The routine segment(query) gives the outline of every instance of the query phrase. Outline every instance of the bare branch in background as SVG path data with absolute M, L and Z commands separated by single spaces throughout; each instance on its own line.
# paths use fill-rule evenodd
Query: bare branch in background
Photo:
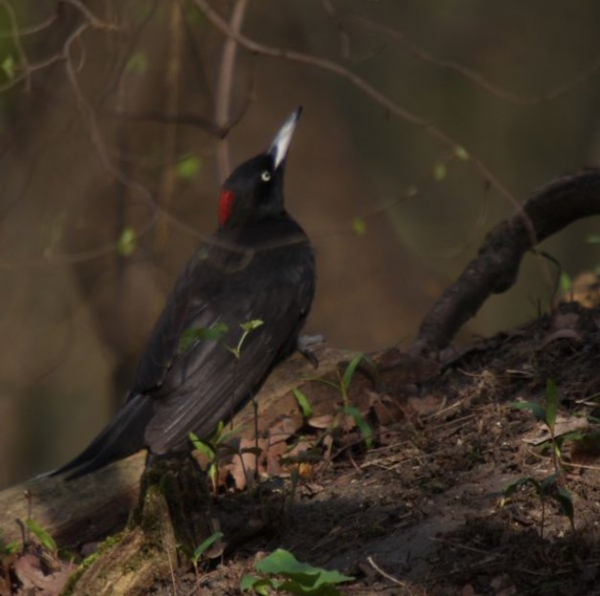
M 335 62 L 324 58 L 295 51 L 263 44 L 232 30 L 228 24 L 211 6 L 208 0 L 193 0 L 198 7 L 215 26 L 225 35 L 234 39 L 243 47 L 251 52 L 269 57 L 287 60 L 313 66 L 332 73 L 347 80 L 390 113 L 424 130 L 432 137 L 454 152 L 459 151 L 467 153 L 462 144 L 439 128 L 423 118 L 405 109 L 354 72 Z M 468 158 L 485 181 L 491 185 L 499 194 L 512 205 L 514 209 L 522 214 L 522 209 L 518 201 L 486 164 L 472 153 L 468 152 Z M 534 228 L 528 226 L 531 236 L 532 244 L 535 244 Z
M 233 85 L 235 72 L 235 66 L 238 43 L 233 37 L 227 37 L 223 46 L 218 78 L 217 90 L 215 100 L 215 122 L 218 127 L 224 128 L 230 122 Z M 228 139 L 224 138 L 217 145 L 216 162 L 219 181 L 223 181 L 231 170 Z M 233 9 L 229 25 L 232 31 L 239 33 L 241 29 L 247 5 L 248 0 L 237 0 Z
M 168 117 L 176 117 L 179 108 L 182 50 L 182 24 L 183 18 L 180 2 L 172 2 L 170 7 L 168 55 L 166 73 L 166 113 Z M 178 130 L 177 126 L 165 126 L 163 130 L 163 164 L 161 174 L 159 204 L 165 209 L 170 210 L 177 185 L 177 180 L 175 168 L 176 156 L 176 146 Z M 168 228 L 166 220 L 158 216 L 154 239 L 154 246 L 158 251 L 165 247 L 168 237 Z
M 19 33 L 19 29 L 14 11 L 8 0 L 0 0 L 2 5 L 8 16 L 10 24 L 13 42 L 16 50 L 19 57 L 20 67 L 25 74 L 25 91 L 31 91 L 31 73 L 29 69 L 29 64 L 28 59 L 21 42 L 21 37 Z
M 14 87 L 21 82 L 25 81 L 26 90 L 30 90 L 31 82 L 31 77 L 34 73 L 47 68 L 59 62 L 70 60 L 71 45 L 89 28 L 113 32 L 119 32 L 119 25 L 101 20 L 77 0 L 60 0 L 71 5 L 81 12 L 85 19 L 84 23 L 69 35 L 60 51 L 35 63 L 30 63 L 19 39 L 25 34 L 18 27 L 12 7 L 7 0 L 0 0 L 11 20 L 11 37 L 19 53 L 20 63 L 20 68 L 8 82 L 0 86 L 0 94 Z M 30 32 L 43 30 L 56 19 L 56 14 L 42 24 L 29 29 Z
M 71 5 L 81 13 L 83 17 L 90 25 L 92 27 L 96 29 L 103 29 L 114 30 L 118 29 L 118 26 L 114 24 L 106 22 L 99 18 L 87 7 L 79 0 L 60 0 L 60 2 Z
M 437 58 L 430 53 L 406 39 L 403 33 L 387 26 L 359 16 L 353 16 L 349 19 L 372 31 L 385 34 L 417 59 L 433 64 L 440 67 L 449 69 L 463 76 L 491 94 L 511 103 L 522 105 L 534 105 L 554 99 L 587 80 L 600 69 L 600 57 L 596 58 L 589 67 L 585 69 L 570 80 L 540 97 L 519 95 L 504 89 L 487 79 L 478 72 L 455 61 Z
M 35 34 L 40 32 L 50 27 L 58 18 L 58 14 L 55 12 L 48 17 L 43 21 L 35 25 L 27 27 L 20 27 L 16 33 L 20 38 L 27 36 Z M 9 38 L 15 36 L 15 32 L 11 30 L 12 31 L 4 31 L 0 32 L 0 38 Z
M 350 51 L 350 38 L 333 4 L 332 0 L 322 0 L 322 5 L 324 10 L 329 16 L 332 19 L 333 23 L 338 30 L 340 41 L 340 54 L 342 58 L 347 59 L 351 58 Z
M 183 113 L 172 115 L 160 112 L 139 112 L 135 113 L 123 112 L 105 111 L 101 114 L 108 116 L 131 121 L 135 121 L 150 122 L 173 125 L 190 125 L 201 129 L 212 136 L 222 139 L 227 135 L 229 128 L 222 128 L 218 126 L 213 122 L 199 115 Z

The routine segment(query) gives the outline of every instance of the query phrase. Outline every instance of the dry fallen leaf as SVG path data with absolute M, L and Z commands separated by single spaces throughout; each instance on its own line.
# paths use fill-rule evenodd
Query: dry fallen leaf
M 14 572 L 26 593 L 32 591 L 38 596 L 54 596 L 62 591 L 70 574 L 76 569 L 75 564 L 57 561 L 57 570 L 49 573 L 45 570 L 40 558 L 38 555 L 31 553 L 26 553 L 16 560 L 13 567 Z

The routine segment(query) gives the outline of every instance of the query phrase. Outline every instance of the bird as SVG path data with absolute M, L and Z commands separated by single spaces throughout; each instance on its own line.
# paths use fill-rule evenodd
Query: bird
M 222 422 L 227 421 L 257 392 L 274 366 L 298 349 L 299 334 L 309 314 L 315 291 L 315 255 L 307 234 L 286 209 L 284 201 L 284 175 L 288 151 L 302 108 L 297 107 L 279 129 L 268 149 L 239 165 L 223 183 L 218 202 L 218 229 L 192 254 L 171 292 L 151 334 L 123 406 L 87 448 L 71 461 L 51 473 L 72 479 L 95 471 L 145 448 L 151 457 L 190 451 L 190 432 L 206 440 Z

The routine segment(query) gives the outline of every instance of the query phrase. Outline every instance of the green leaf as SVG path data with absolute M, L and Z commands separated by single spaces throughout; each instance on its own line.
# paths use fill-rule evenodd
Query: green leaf
M 275 589 L 274 582 L 266 578 L 260 578 L 249 574 L 245 574 L 240 584 L 240 589 L 243 591 L 253 590 L 261 596 L 269 596 L 270 590 Z
M 224 423 L 221 419 L 217 425 L 216 429 L 211 437 L 211 443 L 217 444 L 221 439 L 223 430 L 224 428 Z
M 212 485 L 216 487 L 217 467 L 217 466 L 214 462 L 209 465 L 207 473 Z
M 15 76 L 15 64 L 14 59 L 11 54 L 3 60 L 1 67 L 4 72 L 9 80 L 13 80 Z
M 359 217 L 355 217 L 352 222 L 352 228 L 354 233 L 358 236 L 365 236 L 367 228 L 366 222 L 363 218 Z
M 562 511 L 569 519 L 573 524 L 574 520 L 574 508 L 571 493 L 565 488 L 562 487 L 558 489 L 557 493 L 553 495 L 553 497 L 559 505 Z
M 117 250 L 119 254 L 126 257 L 132 254 L 136 246 L 137 242 L 137 236 L 135 231 L 133 227 L 127 225 L 122 231 L 117 242 Z
M 559 397 L 556 383 L 551 379 L 547 379 L 545 394 L 545 403 L 546 407 L 545 418 L 545 422 L 553 434 L 554 430 L 557 413 Z
M 545 478 L 539 483 L 541 495 L 545 495 L 552 494 L 556 486 L 557 479 L 559 473 L 555 472 Z
M 373 432 L 370 426 L 366 421 L 357 408 L 353 406 L 346 407 L 346 413 L 352 417 L 364 440 L 367 448 L 372 448 L 372 438 Z
M 307 398 L 303 392 L 296 388 L 292 388 L 292 392 L 301 410 L 303 418 L 307 419 L 311 417 L 313 412 L 312 408 L 309 403 Z
M 190 155 L 179 161 L 176 165 L 176 171 L 180 177 L 186 179 L 190 179 L 196 176 L 200 169 L 202 164 L 202 160 L 198 156 L 194 155 Z
M 365 354 L 359 353 L 352 359 L 346 368 L 342 380 L 342 386 L 344 393 L 346 393 L 350 385 L 353 376 L 358 366 L 363 359 Z
M 538 494 L 541 493 L 541 486 L 539 482 L 535 479 L 531 477 L 524 477 L 510 484 L 504 489 L 503 493 L 505 497 L 509 497 L 524 486 L 529 484 L 529 485 L 533 486 Z
M 573 285 L 571 277 L 566 273 L 562 272 L 559 279 L 559 284 L 561 291 L 561 292 L 566 293 L 570 291 Z
M 229 328 L 224 322 L 217 322 L 209 327 L 190 329 L 183 332 L 179 343 L 178 350 L 180 353 L 184 353 L 197 341 L 220 341 L 224 335 L 228 332 Z
M 145 73 L 148 69 L 149 63 L 148 58 L 146 53 L 142 51 L 137 51 L 129 58 L 126 64 L 125 69 L 126 72 L 131 72 L 140 75 Z
M 192 559 L 194 562 L 198 562 L 198 561 L 208 548 L 209 548 L 216 542 L 222 538 L 224 534 L 221 532 L 216 532 L 206 539 L 195 549 Z
M 470 157 L 468 151 L 462 146 L 458 145 L 454 147 L 454 152 L 457 157 L 462 160 L 465 161 L 469 160 Z
M 56 543 L 50 534 L 45 530 L 36 522 L 32 519 L 27 519 L 25 523 L 28 529 L 33 532 L 33 533 L 39 541 L 42 546 L 47 550 L 51 552 L 56 552 L 57 548 Z
M 254 319 L 256 320 L 252 320 L 245 323 L 240 324 L 240 327 L 247 333 L 248 333 L 258 328 L 264 324 L 264 321 L 263 321 L 259 319 Z
M 600 234 L 590 234 L 586 237 L 585 241 L 590 244 L 600 244 Z
M 213 447 L 208 443 L 203 441 L 194 433 L 190 432 L 188 436 L 194 448 L 195 449 L 211 461 L 215 458 L 215 451 Z
M 512 402 L 508 404 L 510 408 L 514 409 L 525 410 L 529 410 L 534 414 L 537 419 L 545 423 L 546 421 L 546 413 L 543 407 L 536 403 L 525 401 L 520 402 Z
M 443 163 L 438 163 L 434 166 L 433 175 L 434 179 L 437 181 L 441 181 L 445 179 L 447 175 L 447 168 L 445 164 Z
M 3 533 L 0 529 L 0 557 L 4 555 L 9 555 L 15 553 L 19 550 L 20 546 L 19 542 L 15 541 L 7 543 L 4 542 L 3 537 Z
M 282 549 L 277 549 L 263 560 L 256 563 L 255 567 L 258 572 L 268 574 L 282 575 L 288 578 L 293 579 L 305 586 L 308 585 L 314 588 L 328 584 L 336 584 L 353 580 L 353 577 L 346 576 L 337 571 L 330 571 L 299 562 L 290 552 Z

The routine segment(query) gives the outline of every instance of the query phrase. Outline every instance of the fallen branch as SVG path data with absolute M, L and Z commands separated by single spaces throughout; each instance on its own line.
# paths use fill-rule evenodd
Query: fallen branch
M 593 168 L 560 178 L 535 192 L 525 204 L 522 211 L 497 226 L 488 235 L 477 256 L 467 267 L 456 282 L 447 289 L 425 317 L 421 325 L 418 337 L 410 349 L 410 354 L 414 356 L 431 354 L 447 346 L 456 333 L 466 321 L 473 317 L 491 294 L 503 293 L 514 285 L 523 256 L 537 244 L 579 219 L 600 213 L 600 169 Z

